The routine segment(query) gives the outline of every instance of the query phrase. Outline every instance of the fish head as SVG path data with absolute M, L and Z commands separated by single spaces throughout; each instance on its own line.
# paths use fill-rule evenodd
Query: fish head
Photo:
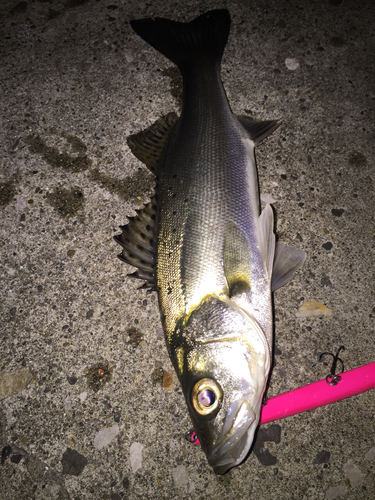
M 229 299 L 211 298 L 194 311 L 179 331 L 182 347 L 176 351 L 175 364 L 184 393 L 195 430 L 209 463 L 217 474 L 222 474 L 243 461 L 250 450 L 260 417 L 261 407 L 270 367 L 270 350 L 261 327 L 254 317 Z

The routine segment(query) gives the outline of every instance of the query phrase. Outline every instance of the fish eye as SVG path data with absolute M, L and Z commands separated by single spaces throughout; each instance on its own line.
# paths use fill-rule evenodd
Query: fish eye
M 221 401 L 222 397 L 222 391 L 219 385 L 215 381 L 211 379 L 205 378 L 196 383 L 192 390 L 191 401 L 194 408 L 197 413 L 201 415 L 207 415 L 217 409 Z

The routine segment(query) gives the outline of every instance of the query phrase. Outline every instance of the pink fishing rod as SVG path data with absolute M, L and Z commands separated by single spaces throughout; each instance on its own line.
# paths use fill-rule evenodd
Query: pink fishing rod
M 262 408 L 260 424 L 264 424 L 335 402 L 369 390 L 375 388 L 375 362 L 338 374 L 336 374 L 336 368 L 337 362 L 341 363 L 343 368 L 342 360 L 338 356 L 340 350 L 345 348 L 341 347 L 335 355 L 328 353 L 323 353 L 321 357 L 327 354 L 333 355 L 333 362 L 330 374 L 324 379 L 314 383 L 289 391 L 268 399 Z M 187 435 L 187 439 L 194 444 L 199 444 L 199 441 L 193 431 Z
M 335 385 L 330 385 L 328 378 L 281 394 L 267 400 L 266 404 L 262 409 L 260 423 L 262 424 L 286 417 L 329 404 L 369 390 L 375 388 L 375 362 L 344 372 L 339 375 L 332 375 L 340 378 Z

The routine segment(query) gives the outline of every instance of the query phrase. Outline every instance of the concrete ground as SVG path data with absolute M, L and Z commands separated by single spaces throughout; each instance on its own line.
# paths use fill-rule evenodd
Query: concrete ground
M 244 463 L 221 478 L 213 474 L 200 447 L 188 443 L 184 437 L 191 427 L 185 403 L 165 348 L 156 295 L 138 289 L 139 283 L 125 277 L 132 269 L 115 258 L 119 250 L 112 237 L 149 199 L 153 188 L 153 176 L 131 155 L 125 137 L 142 129 L 167 112 L 180 110 L 181 84 L 176 67 L 141 40 L 130 28 L 130 19 L 158 16 L 187 21 L 212 8 L 228 7 L 232 15 L 232 28 L 221 71 L 233 112 L 261 119 L 283 118 L 283 126 L 256 151 L 263 200 L 274 200 L 279 240 L 306 249 L 308 260 L 291 284 L 275 294 L 275 364 L 268 393 L 269 397 L 324 378 L 331 367 L 318 361 L 319 354 L 346 346 L 341 355 L 347 370 L 375 360 L 374 331 L 374 158 L 374 4 L 372 0 L 217 1 L 33 0 L 2 0 L 0 5 L 1 155 L 0 199 L 1 211 L 1 237 L 0 494 L 0 499 L 249 499 L 375 499 L 375 390 L 261 427 L 254 451 Z M 296 317 L 296 313 L 305 301 L 317 301 L 332 311 L 332 316 Z

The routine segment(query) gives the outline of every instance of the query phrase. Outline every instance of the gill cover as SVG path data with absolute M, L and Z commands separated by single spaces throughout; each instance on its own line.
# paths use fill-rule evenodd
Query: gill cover
M 171 355 L 182 386 L 194 428 L 210 464 L 217 474 L 221 474 L 243 461 L 250 449 L 259 419 L 262 400 L 270 367 L 270 352 L 264 333 L 255 318 L 239 306 L 232 300 L 225 297 L 211 297 L 191 313 L 188 319 L 179 321 L 176 330 L 176 348 Z

